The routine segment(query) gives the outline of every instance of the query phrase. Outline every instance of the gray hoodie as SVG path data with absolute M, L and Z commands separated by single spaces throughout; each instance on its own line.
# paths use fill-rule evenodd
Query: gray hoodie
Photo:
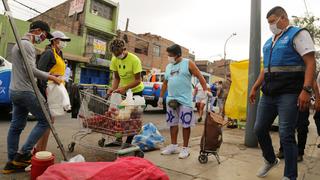
M 12 70 L 10 86 L 10 90 L 17 91 L 33 91 L 32 85 L 30 79 L 28 75 L 22 59 L 23 59 L 17 44 L 12 48 L 12 60 L 11 58 L 12 64 Z M 48 79 L 48 73 L 41 71 L 36 68 L 36 54 L 34 45 L 30 42 L 30 37 L 31 36 L 27 35 L 23 37 L 21 41 L 22 45 L 25 49 L 26 53 L 26 59 L 32 69 L 34 76 L 39 79 L 46 80 Z

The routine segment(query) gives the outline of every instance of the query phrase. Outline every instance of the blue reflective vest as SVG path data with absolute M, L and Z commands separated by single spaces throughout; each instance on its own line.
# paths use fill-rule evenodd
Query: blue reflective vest
M 265 44 L 263 48 L 263 52 L 264 74 L 264 81 L 262 86 L 262 90 L 264 94 L 269 95 L 278 95 L 288 93 L 300 93 L 303 87 L 305 66 L 304 62 L 302 58 L 294 48 L 294 37 L 303 29 L 296 27 L 291 26 L 287 29 L 279 38 L 276 42 L 272 48 L 272 38 L 268 39 Z

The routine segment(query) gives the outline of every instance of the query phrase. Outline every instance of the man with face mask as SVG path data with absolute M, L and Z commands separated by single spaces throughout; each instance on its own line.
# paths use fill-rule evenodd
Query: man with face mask
M 31 151 L 32 149 L 39 139 L 49 127 L 49 125 L 42 111 L 32 86 L 32 84 L 22 61 L 22 57 L 19 49 L 16 44 L 12 49 L 12 70 L 10 86 L 10 96 L 13 106 L 13 111 L 12 118 L 7 138 L 7 143 L 8 161 L 3 170 L 2 173 L 11 173 L 24 170 L 31 162 Z M 26 54 L 26 61 L 31 66 L 34 76 L 39 79 L 50 80 L 58 84 L 62 82 L 60 79 L 45 72 L 38 70 L 35 65 L 36 61 L 36 57 L 34 45 L 35 43 L 39 44 L 47 38 L 52 38 L 48 24 L 42 21 L 35 21 L 30 24 L 30 30 L 21 40 L 22 46 L 24 47 Z M 19 151 L 19 143 L 20 135 L 25 126 L 26 126 L 27 118 L 29 111 L 35 116 L 38 121 L 36 125 L 32 130 L 22 148 Z
M 45 51 L 42 54 L 40 58 L 37 62 L 37 67 L 38 69 L 43 71 L 48 72 L 53 75 L 60 78 L 60 79 L 64 79 L 66 68 L 65 59 L 64 61 L 63 56 L 62 49 L 66 47 L 67 43 L 71 41 L 72 40 L 63 33 L 64 32 L 59 31 L 55 31 L 52 33 L 52 37 L 50 40 L 50 45 L 47 46 Z M 50 132 L 49 128 L 46 132 L 38 142 L 34 152 L 33 153 L 37 152 L 38 151 L 45 151 L 46 149 L 47 143 Z M 46 94 L 47 82 L 49 81 L 39 79 L 37 82 L 39 90 L 46 99 Z
M 266 16 L 273 36 L 267 40 L 263 48 L 263 56 L 264 68 L 261 72 L 250 93 L 250 102 L 254 104 L 256 95 L 262 85 L 263 94 L 259 103 L 258 108 L 256 122 L 254 128 L 256 134 L 265 159 L 265 163 L 257 173 L 257 177 L 265 177 L 270 170 L 279 164 L 279 160 L 275 155 L 269 133 L 269 130 L 276 116 L 279 115 L 279 124 L 280 142 L 283 147 L 285 162 L 284 176 L 283 179 L 296 179 L 298 175 L 297 172 L 297 160 L 298 152 L 295 137 L 295 132 L 298 116 L 298 111 L 306 111 L 309 106 L 315 72 L 315 48 L 311 37 L 307 30 L 289 25 L 289 20 L 286 11 L 281 7 L 278 6 L 271 9 Z
M 111 62 L 110 69 L 113 73 L 113 77 L 112 88 L 108 89 L 107 95 L 113 92 L 118 93 L 125 95 L 130 88 L 133 93 L 133 96 L 137 95 L 142 96 L 142 92 L 144 87 L 141 76 L 142 68 L 141 62 L 139 58 L 134 54 L 127 51 L 125 47 L 125 42 L 120 39 L 114 39 L 110 44 L 109 48 L 113 55 Z M 133 139 L 133 136 L 128 136 L 126 141 L 123 145 L 121 139 L 117 139 L 116 141 L 106 146 L 121 145 L 122 143 L 123 148 L 129 147 Z
M 170 126 L 171 144 L 164 149 L 161 153 L 163 155 L 168 155 L 172 154 L 179 153 L 179 158 L 183 159 L 187 158 L 190 154 L 188 145 L 191 131 L 191 126 L 195 125 L 195 115 L 193 111 L 192 96 L 192 89 L 193 91 L 191 80 L 192 75 L 196 77 L 199 81 L 202 87 L 205 96 L 212 95 L 209 91 L 205 80 L 203 76 L 197 67 L 194 62 L 184 58 L 182 58 L 182 51 L 180 45 L 175 44 L 167 48 L 169 64 L 167 65 L 165 73 L 165 79 L 162 86 L 160 97 L 158 101 L 159 107 L 163 107 L 163 96 L 168 88 L 168 95 L 166 99 L 167 106 L 167 122 L 168 126 Z M 178 134 L 179 124 L 181 124 L 183 128 L 183 146 L 180 152 L 178 147 L 177 140 Z

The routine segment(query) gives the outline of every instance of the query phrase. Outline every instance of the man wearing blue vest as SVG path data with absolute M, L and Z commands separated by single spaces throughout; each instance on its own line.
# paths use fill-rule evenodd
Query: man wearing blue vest
M 266 16 L 273 36 L 267 40 L 263 48 L 264 64 L 264 68 L 261 72 L 250 93 L 250 102 L 254 104 L 256 95 L 261 86 L 263 94 L 258 106 L 257 116 L 254 130 L 263 153 L 265 162 L 256 175 L 259 177 L 265 177 L 271 169 L 277 166 L 280 161 L 275 155 L 270 136 L 269 130 L 276 116 L 279 115 L 279 124 L 280 142 L 283 146 L 285 161 L 284 175 L 283 180 L 294 180 L 298 177 L 297 170 L 297 160 L 298 152 L 295 137 L 295 131 L 297 120 L 298 110 L 303 111 L 309 108 L 310 100 L 315 73 L 315 48 L 311 37 L 308 31 L 294 26 L 290 26 L 288 16 L 285 10 L 278 6 L 271 9 Z

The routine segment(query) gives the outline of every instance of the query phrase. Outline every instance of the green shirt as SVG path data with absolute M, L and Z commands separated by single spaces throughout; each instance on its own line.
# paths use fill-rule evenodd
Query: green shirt
M 142 71 L 142 67 L 140 59 L 135 55 L 129 52 L 128 51 L 127 57 L 124 59 L 119 59 L 113 56 L 111 61 L 110 70 L 114 72 L 118 72 L 118 73 L 120 77 L 120 82 L 119 87 L 124 87 L 135 81 L 135 74 L 139 73 Z M 143 83 L 141 82 L 139 85 L 133 88 L 132 87 L 132 92 L 135 93 L 143 91 L 144 87 Z

